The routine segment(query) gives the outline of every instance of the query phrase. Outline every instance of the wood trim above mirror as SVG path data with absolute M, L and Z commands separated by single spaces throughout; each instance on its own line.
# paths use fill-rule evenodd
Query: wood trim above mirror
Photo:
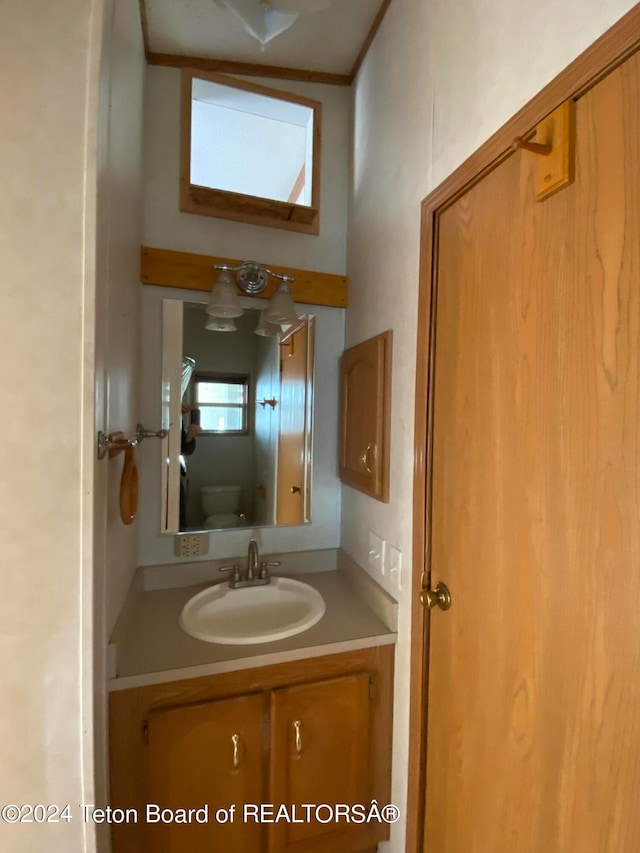
M 238 265 L 249 258 L 236 259 L 190 253 L 142 246 L 141 251 L 141 284 L 164 286 L 190 290 L 210 291 L 217 279 L 218 271 L 214 269 L 214 264 Z M 269 264 L 269 268 L 278 273 L 296 276 L 291 288 L 294 303 L 311 304 L 342 308 L 347 307 L 347 277 L 339 275 L 279 266 Z M 263 293 L 255 295 L 259 298 L 270 299 L 279 282 L 272 278 Z

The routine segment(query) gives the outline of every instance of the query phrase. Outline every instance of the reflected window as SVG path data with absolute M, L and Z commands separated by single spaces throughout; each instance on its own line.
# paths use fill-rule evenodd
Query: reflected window
M 243 375 L 227 375 L 198 373 L 194 375 L 194 390 L 193 394 L 194 406 L 200 410 L 200 423 L 203 433 L 216 434 L 231 434 L 236 435 L 248 433 L 249 376 Z

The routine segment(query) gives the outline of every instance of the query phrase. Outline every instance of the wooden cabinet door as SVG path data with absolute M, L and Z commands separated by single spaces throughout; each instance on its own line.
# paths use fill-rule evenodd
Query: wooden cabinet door
M 390 389 L 392 333 L 388 331 L 345 351 L 341 361 L 341 398 L 340 477 L 344 482 L 377 499 L 387 502 L 389 498 L 389 457 Z
M 299 807 L 303 804 L 369 804 L 371 796 L 370 763 L 369 674 L 357 674 L 325 681 L 273 691 L 271 695 L 271 742 L 270 803 Z M 328 853 L 335 850 L 345 853 L 368 845 L 359 843 L 367 834 L 367 825 L 348 824 L 344 821 L 324 823 L 311 819 L 299 823 L 277 822 L 270 827 L 269 853 Z M 326 819 L 328 811 L 320 812 L 320 820 Z M 295 817 L 305 818 L 300 810 Z
M 148 825 L 146 853 L 211 853 L 218 850 L 227 853 L 261 852 L 264 848 L 264 829 L 259 824 L 242 822 L 242 807 L 244 803 L 261 803 L 265 798 L 265 784 L 267 762 L 265 724 L 267 707 L 265 695 L 259 694 L 177 707 L 150 713 L 148 721 L 148 802 L 157 804 L 164 809 L 197 809 L 207 804 L 209 808 L 208 821 L 202 824 L 152 823 Z M 214 819 L 217 809 L 228 809 L 233 804 L 237 805 L 234 822 L 219 823 Z

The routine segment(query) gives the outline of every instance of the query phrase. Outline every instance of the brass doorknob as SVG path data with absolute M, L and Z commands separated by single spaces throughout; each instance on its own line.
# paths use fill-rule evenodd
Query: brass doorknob
M 443 610 L 448 610 L 451 606 L 452 601 L 450 592 L 447 586 L 443 582 L 439 582 L 433 590 L 426 588 L 421 590 L 420 597 L 421 602 L 425 608 L 430 610 L 437 606 Z
M 302 490 L 300 486 L 293 486 L 289 489 L 292 494 L 301 493 Z

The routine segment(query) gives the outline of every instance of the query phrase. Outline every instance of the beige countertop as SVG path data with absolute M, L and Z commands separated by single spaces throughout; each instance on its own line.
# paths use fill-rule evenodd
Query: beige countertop
M 247 645 L 223 645 L 201 641 L 191 637 L 180 628 L 178 621 L 182 607 L 194 595 L 212 584 L 206 583 L 194 586 L 136 591 L 127 606 L 126 618 L 114 634 L 115 656 L 115 677 L 110 680 L 110 690 L 118 690 L 145 685 L 221 673 L 353 650 L 378 645 L 395 643 L 395 602 L 360 569 L 353 564 L 340 571 L 304 573 L 304 581 L 319 591 L 325 600 L 326 612 L 318 623 L 303 633 L 275 642 Z

